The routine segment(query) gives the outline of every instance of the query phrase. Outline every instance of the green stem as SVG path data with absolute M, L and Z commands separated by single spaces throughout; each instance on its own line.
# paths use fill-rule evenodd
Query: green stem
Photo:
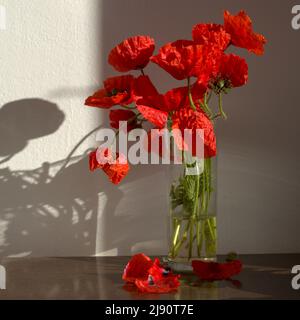
M 188 223 L 187 223 L 182 236 L 180 240 L 179 240 L 175 246 L 173 251 L 174 253 L 173 258 L 177 257 L 178 254 L 180 249 L 184 243 L 187 239 L 188 229 L 189 231 L 191 221 L 189 219 Z M 183 220 L 180 222 L 182 223 L 185 221 Z
M 193 101 L 191 90 L 190 82 L 190 78 L 188 76 L 187 80 L 188 84 L 188 95 L 191 108 L 195 111 L 196 111 L 196 107 Z
M 201 249 L 202 245 L 201 240 L 202 233 L 201 232 L 201 221 L 199 218 L 197 221 L 196 233 L 198 234 L 196 234 L 197 238 L 197 251 L 198 257 L 201 257 Z
M 126 109 L 132 110 L 137 108 L 135 106 L 131 106 L 123 105 L 122 107 Z
M 227 116 L 223 109 L 222 94 L 223 93 L 219 93 L 218 96 L 219 107 L 219 111 L 224 120 L 228 119 L 227 118 Z
M 193 258 L 192 257 L 193 252 L 194 232 L 194 223 L 197 218 L 198 220 L 198 212 L 199 198 L 200 180 L 199 165 L 197 161 L 196 160 L 195 166 L 197 170 L 197 177 L 195 189 L 196 191 L 194 203 L 192 217 L 189 219 L 191 219 L 190 230 L 189 252 L 189 259 Z M 196 239 L 197 237 L 197 232 L 196 234 Z

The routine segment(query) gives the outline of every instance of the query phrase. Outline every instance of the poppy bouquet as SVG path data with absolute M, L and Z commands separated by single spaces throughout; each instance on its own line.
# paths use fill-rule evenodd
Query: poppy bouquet
M 188 154 L 194 159 L 198 174 L 190 175 L 184 174 L 172 185 L 170 194 L 172 210 L 180 209 L 174 218 L 172 240 L 169 256 L 176 259 L 183 247 L 188 247 L 188 259 L 192 258 L 195 245 L 198 257 L 203 257 L 202 248 L 204 242 L 208 243 L 207 249 L 212 257 L 215 252 L 216 237 L 214 220 L 207 217 L 212 191 L 212 169 L 211 160 L 217 153 L 214 123 L 218 118 L 227 119 L 223 106 L 223 96 L 227 94 L 234 88 L 245 85 L 248 79 L 248 66 L 244 58 L 226 51 L 232 46 L 243 48 L 257 55 L 263 55 L 266 41 L 263 35 L 254 33 L 250 17 L 242 10 L 236 16 L 224 11 L 224 24 L 202 23 L 195 25 L 192 29 L 190 40 L 179 40 L 165 44 L 155 53 L 155 41 L 149 36 L 140 35 L 128 38 L 111 50 L 107 61 L 114 69 L 123 74 L 105 79 L 102 87 L 85 101 L 85 105 L 109 110 L 110 126 L 120 131 L 119 121 L 127 121 L 127 131 L 150 126 L 159 130 L 167 130 L 172 133 L 175 146 L 183 153 Z M 114 184 L 119 184 L 129 171 L 129 165 L 123 154 L 115 152 L 109 148 L 99 148 L 90 154 L 90 170 L 101 169 Z M 144 70 L 150 63 L 154 63 L 183 84 L 164 93 L 160 93 Z M 202 171 L 197 167 L 198 163 L 195 145 L 200 138 L 203 142 Z M 183 137 L 186 129 L 192 131 L 192 145 L 187 144 Z M 155 138 L 148 128 L 148 147 Z M 201 129 L 204 135 L 200 136 L 197 129 Z M 216 107 L 212 108 L 212 101 L 215 101 Z M 127 73 L 134 71 L 140 74 Z M 161 147 L 156 153 L 161 153 Z M 186 169 L 192 164 L 186 164 Z

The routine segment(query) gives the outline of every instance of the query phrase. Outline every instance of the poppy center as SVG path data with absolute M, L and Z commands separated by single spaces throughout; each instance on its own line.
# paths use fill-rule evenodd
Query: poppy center
M 154 281 L 152 276 L 150 274 L 148 277 L 148 284 L 150 285 L 154 285 Z
M 114 87 L 111 91 L 107 92 L 107 96 L 110 97 L 115 96 L 120 93 L 124 93 L 128 92 L 126 90 L 122 90 L 115 88 Z
M 224 93 L 227 94 L 232 87 L 231 81 L 229 79 L 223 78 L 225 79 L 220 79 L 214 82 L 212 86 L 213 89 L 216 94 Z

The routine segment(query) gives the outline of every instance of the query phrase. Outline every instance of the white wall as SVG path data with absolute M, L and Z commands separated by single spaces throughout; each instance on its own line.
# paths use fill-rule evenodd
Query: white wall
M 152 34 L 160 45 L 167 41 L 190 36 L 191 25 L 200 21 L 222 22 L 222 11 L 226 8 L 235 12 L 242 8 L 246 9 L 253 18 L 256 29 L 264 33 L 269 40 L 265 57 L 252 57 L 244 51 L 237 51 L 248 59 L 250 71 L 249 85 L 232 93 L 224 102 L 230 119 L 218 127 L 219 161 L 219 190 L 218 197 L 219 253 L 235 250 L 242 253 L 261 252 L 295 252 L 300 250 L 298 227 L 300 223 L 299 180 L 298 121 L 300 110 L 297 105 L 299 40 L 300 33 L 291 29 L 290 25 L 292 1 L 276 1 L 267 6 L 260 1 L 204 0 L 175 1 L 141 0 L 1 0 L 7 11 L 7 29 L 0 32 L 0 72 L 1 76 L 0 105 L 0 159 L 13 156 L 0 166 L 0 256 L 27 255 L 40 256 L 112 254 L 128 254 L 138 251 L 157 254 L 165 253 L 166 243 L 167 184 L 164 166 L 134 167 L 129 175 L 119 187 L 111 186 L 101 172 L 90 175 L 86 157 L 76 158 L 68 168 L 57 173 L 70 151 L 83 136 L 99 124 L 106 121 L 106 115 L 98 110 L 82 106 L 85 97 L 94 90 L 103 78 L 114 73 L 106 63 L 106 55 L 113 46 L 124 38 L 137 33 Z M 165 90 L 177 83 L 153 65 L 149 71 L 160 88 Z M 81 155 L 96 143 L 92 137 L 77 150 L 77 155 Z

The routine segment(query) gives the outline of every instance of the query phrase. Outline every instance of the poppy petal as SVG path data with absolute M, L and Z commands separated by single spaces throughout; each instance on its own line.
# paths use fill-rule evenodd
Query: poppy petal
M 131 70 L 142 69 L 148 64 L 149 60 L 153 53 L 155 46 L 154 39 L 148 36 L 137 36 L 126 39 L 122 42 L 113 49 L 111 51 L 108 58 L 108 62 L 119 72 L 126 72 Z
M 226 31 L 231 35 L 231 40 L 232 44 L 238 47 L 244 48 L 253 53 L 257 55 L 262 55 L 264 52 L 264 45 L 266 44 L 266 40 L 264 36 L 260 34 L 254 33 L 252 26 L 252 22 L 250 18 L 245 11 L 241 11 L 236 15 L 231 15 L 229 11 L 224 11 L 224 27 Z
M 144 280 L 148 279 L 149 269 L 153 266 L 153 262 L 149 257 L 142 253 L 133 256 L 126 266 L 123 273 L 122 279 L 125 281 L 134 283 L 137 280 Z
M 222 25 L 210 23 L 206 24 L 201 23 L 194 26 L 192 31 L 193 39 L 197 44 L 208 44 L 215 45 L 221 49 L 219 50 L 225 50 L 228 46 L 230 43 L 231 38 L 230 34 L 227 33 Z
M 149 121 L 157 127 L 161 129 L 162 128 L 164 128 L 167 122 L 168 117 L 168 113 L 167 112 L 152 108 L 144 105 L 139 105 L 138 103 L 137 108 L 144 118 Z
M 226 280 L 231 278 L 231 277 L 240 273 L 242 269 L 242 264 L 240 260 L 234 260 L 229 262 L 223 263 L 212 262 L 208 262 L 197 260 L 193 260 L 192 263 L 193 270 L 195 274 L 199 276 L 202 280 L 210 281 L 221 280 Z

